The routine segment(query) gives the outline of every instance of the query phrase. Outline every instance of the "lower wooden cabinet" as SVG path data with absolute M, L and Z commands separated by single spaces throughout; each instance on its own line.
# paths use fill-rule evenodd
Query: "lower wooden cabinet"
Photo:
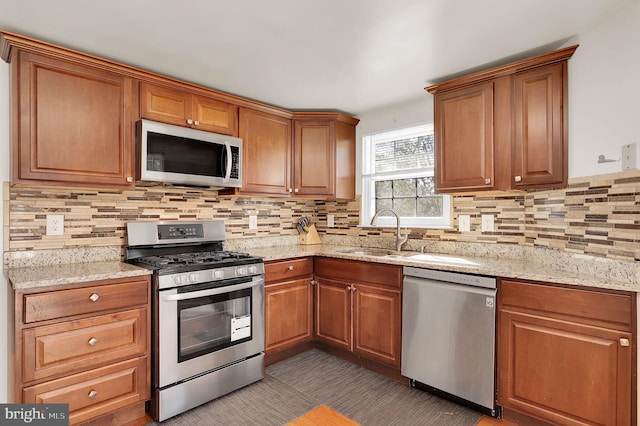
M 150 281 L 148 276 L 144 276 L 65 285 L 44 291 L 36 289 L 15 290 L 14 294 L 15 324 L 14 394 L 16 403 L 68 403 L 71 425 L 92 421 L 122 421 L 132 415 L 144 416 L 144 406 L 150 395 Z
M 398 266 L 327 258 L 317 258 L 315 262 L 315 270 L 317 285 L 316 318 L 316 339 L 329 345 L 352 352 L 356 355 L 397 368 L 400 368 L 401 326 L 401 298 L 402 268 Z
M 635 372 L 633 364 L 636 344 L 633 338 L 634 319 L 636 314 L 635 293 L 607 292 L 559 287 L 537 283 L 500 279 L 498 294 L 498 405 L 556 425 L 635 425 L 632 410 L 632 400 Z
M 269 262 L 265 263 L 265 353 L 268 359 L 271 355 L 313 340 L 313 258 L 303 258 Z

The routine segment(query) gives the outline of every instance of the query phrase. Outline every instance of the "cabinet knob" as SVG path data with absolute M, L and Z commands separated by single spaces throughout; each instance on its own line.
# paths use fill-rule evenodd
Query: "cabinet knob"
M 187 124 L 189 124 L 189 125 L 193 124 L 193 120 L 191 119 L 187 119 Z
M 315 280 L 311 280 L 310 283 L 312 285 L 316 285 L 317 282 Z
M 93 399 L 94 397 L 95 399 L 98 393 L 96 390 L 91 390 L 88 395 L 88 397 Z
M 619 341 L 621 346 L 626 347 L 630 346 L 630 344 L 629 339 L 625 338 L 620 338 Z
M 126 182 L 128 183 L 132 183 L 133 181 L 133 177 L 129 176 L 126 178 Z
M 293 267 L 295 266 L 291 265 L 286 268 L 290 271 L 291 271 L 295 268 Z
M 200 123 L 197 119 L 194 123 L 197 127 Z
M 293 189 L 292 188 L 288 188 L 288 192 L 291 193 L 293 192 Z
M 491 185 L 491 179 L 487 178 L 485 180 L 485 184 L 489 185 L 490 183 Z
M 297 193 L 299 192 L 299 189 L 297 188 L 295 188 L 294 192 Z
M 101 297 L 98 294 L 94 293 L 88 298 L 92 301 L 95 302 Z
M 522 177 L 520 176 L 515 176 L 514 179 L 515 182 L 520 182 L 522 181 Z
M 91 346 L 95 346 L 98 341 L 95 337 L 92 337 L 88 342 L 89 345 Z

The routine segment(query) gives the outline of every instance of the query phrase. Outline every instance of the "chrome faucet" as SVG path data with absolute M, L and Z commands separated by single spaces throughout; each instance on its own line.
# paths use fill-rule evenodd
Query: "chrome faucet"
M 408 239 L 408 232 L 403 237 L 401 234 L 400 221 L 400 217 L 398 213 L 394 210 L 389 208 L 380 208 L 374 215 L 371 221 L 371 225 L 373 226 L 375 221 L 381 212 L 389 212 L 393 214 L 396 218 L 397 226 L 396 247 L 396 251 L 401 251 L 402 246 Z

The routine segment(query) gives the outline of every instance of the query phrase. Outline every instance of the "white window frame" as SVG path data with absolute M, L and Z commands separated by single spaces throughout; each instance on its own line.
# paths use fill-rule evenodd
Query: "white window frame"
M 381 131 L 365 135 L 362 139 L 362 184 L 360 226 L 367 227 L 371 226 L 371 220 L 375 213 L 375 182 L 383 180 L 424 177 L 433 177 L 435 168 L 431 167 L 400 171 L 374 173 L 373 143 L 378 142 L 409 138 L 428 133 L 433 133 L 433 124 L 425 124 L 405 128 L 388 131 Z M 443 215 L 438 217 L 400 217 L 401 227 L 418 228 L 451 228 L 451 196 L 443 194 Z M 375 227 L 396 227 L 396 218 L 391 216 L 381 216 L 376 219 Z

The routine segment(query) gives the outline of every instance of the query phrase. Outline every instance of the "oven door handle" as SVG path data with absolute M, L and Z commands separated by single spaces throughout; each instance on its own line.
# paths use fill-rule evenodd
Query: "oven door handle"
M 256 281 L 228 286 L 220 287 L 204 290 L 168 295 L 162 295 L 161 297 L 163 301 L 175 301 L 192 299 L 202 297 L 217 295 L 245 289 L 257 286 L 262 284 L 263 280 L 258 280 Z

